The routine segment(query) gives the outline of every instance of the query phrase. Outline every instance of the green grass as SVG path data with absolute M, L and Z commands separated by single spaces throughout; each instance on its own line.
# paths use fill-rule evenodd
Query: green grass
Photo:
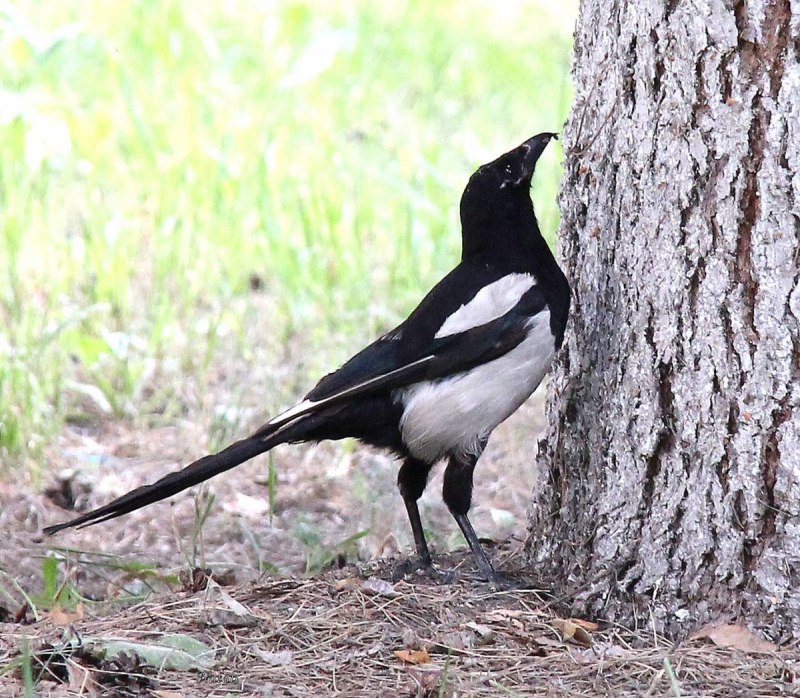
M 0 6 L 0 463 L 32 463 L 65 420 L 79 421 L 95 414 L 168 420 L 181 411 L 180 378 L 189 374 L 200 381 L 220 359 L 219 338 L 233 336 L 243 356 L 281 362 L 246 342 L 248 327 L 260 323 L 279 344 L 301 334 L 307 347 L 309 374 L 344 357 L 344 348 L 394 324 L 458 258 L 458 198 L 472 169 L 541 130 L 560 130 L 572 95 L 567 76 L 572 17 L 529 2 L 486 3 L 473 0 L 370 2 L 130 2 L 31 0 Z M 542 228 L 551 236 L 556 226 L 559 148 L 547 152 L 534 183 Z M 247 302 L 256 276 L 270 302 L 267 314 Z M 296 389 L 310 387 L 302 375 Z

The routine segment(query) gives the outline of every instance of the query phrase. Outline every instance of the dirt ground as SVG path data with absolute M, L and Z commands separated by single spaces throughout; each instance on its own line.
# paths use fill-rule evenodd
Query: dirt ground
M 42 539 L 41 527 L 69 518 L 73 513 L 62 506 L 84 511 L 153 480 L 204 453 L 198 426 L 188 421 L 175 426 L 139 431 L 128 425 L 102 422 L 90 429 L 66 429 L 47 455 L 48 469 L 41 483 L 0 481 L 0 531 L 8 544 L 0 552 L 0 569 L 12 570 L 15 581 L 28 592 L 42 590 L 42 557 L 48 550 L 58 552 L 71 582 L 92 599 L 144 591 L 143 581 L 114 573 L 114 567 L 135 565 L 159 570 L 163 577 L 183 568 L 199 566 L 232 572 L 241 583 L 260 579 L 265 572 L 282 575 L 300 575 L 319 569 L 334 558 L 340 562 L 409 555 L 414 550 L 405 510 L 396 488 L 397 463 L 390 456 L 349 443 L 324 443 L 314 446 L 284 446 L 273 450 L 274 486 L 269 485 L 269 456 L 262 456 L 215 478 L 198 492 L 197 488 L 109 523 Z M 527 502 L 534 482 L 536 436 L 543 428 L 541 392 L 497 430 L 476 472 L 474 506 L 470 517 L 480 536 L 500 540 L 525 533 Z M 447 551 L 465 544 L 441 498 L 441 468 L 432 479 L 419 506 L 432 550 Z M 213 502 L 197 536 L 198 510 L 213 496 Z
M 213 480 L 205 494 L 188 493 L 103 525 L 43 540 L 40 528 L 70 516 L 64 505 L 82 509 L 98 505 L 199 455 L 205 442 L 195 421 L 187 420 L 169 428 L 143 429 L 101 420 L 92 428 L 67 428 L 47 454 L 48 470 L 40 483 L 0 481 L 0 530 L 4 544 L 0 553 L 0 696 L 24 695 L 24 665 L 30 669 L 37 696 L 309 696 L 760 696 L 800 695 L 798 648 L 762 648 L 758 653 L 718 647 L 699 639 L 676 645 L 644 628 L 616 629 L 594 619 L 568 619 L 568 600 L 551 598 L 522 555 L 527 502 L 535 476 L 534 444 L 544 425 L 541 391 L 496 432 L 477 472 L 472 520 L 499 569 L 515 582 L 513 590 L 493 590 L 476 577 L 473 562 L 439 496 L 441 475 L 431 483 L 420 507 L 439 567 L 455 570 L 454 582 L 443 585 L 416 573 L 402 575 L 402 563 L 412 552 L 405 512 L 395 487 L 396 463 L 386 456 L 349 444 L 280 448 L 273 455 L 275 482 L 269 486 L 269 462 L 265 456 Z M 25 595 L 46 595 L 42 564 L 47 554 L 57 556 L 60 589 L 78 592 L 54 610 L 25 602 Z M 210 503 L 207 517 L 197 514 Z
M 392 582 L 395 563 L 380 561 L 349 566 L 307 579 L 285 578 L 224 587 L 197 574 L 184 589 L 107 613 L 84 610 L 48 614 L 31 625 L 0 624 L 0 661 L 10 662 L 26 639 L 33 652 L 32 673 L 41 676 L 35 695 L 50 696 L 102 695 L 177 698 L 184 696 L 495 696 L 745 696 L 758 697 L 796 695 L 797 654 L 781 651 L 752 655 L 695 641 L 677 646 L 644 630 L 635 632 L 562 617 L 559 602 L 531 585 L 531 574 L 513 565 L 513 544 L 490 548 L 493 555 L 507 561 L 503 568 L 519 587 L 510 591 L 494 591 L 470 574 L 470 563 L 460 551 L 440 557 L 440 563 L 460 571 L 454 584 L 440 585 L 418 576 Z M 24 694 L 16 671 L 0 677 L 0 693 L 11 696 Z M 170 648 L 145 664 L 137 655 Z

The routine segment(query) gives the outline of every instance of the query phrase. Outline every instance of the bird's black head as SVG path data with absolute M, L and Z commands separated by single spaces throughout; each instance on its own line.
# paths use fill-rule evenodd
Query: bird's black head
M 504 238 L 522 233 L 538 234 L 529 190 L 537 161 L 550 140 L 558 136 L 554 133 L 540 133 L 493 161 L 480 167 L 471 177 L 462 196 L 460 208 L 463 242 L 463 254 L 504 242 L 514 243 Z M 531 227 L 531 222 L 536 231 L 523 230 Z

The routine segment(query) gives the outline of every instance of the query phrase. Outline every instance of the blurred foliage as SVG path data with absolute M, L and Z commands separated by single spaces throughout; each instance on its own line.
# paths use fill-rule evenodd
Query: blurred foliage
M 537 2 L 484 3 L 473 0 L 366 2 L 121 1 L 28 0 L 18 4 L 0 2 L 0 402 L 0 463 L 34 457 L 66 419 L 79 422 L 94 415 L 172 415 L 182 410 L 181 376 L 203 376 L 219 359 L 219 338 L 233 336 L 245 353 L 248 327 L 261 322 L 280 343 L 301 332 L 315 357 L 312 369 L 343 357 L 333 336 L 366 338 L 396 322 L 458 257 L 458 200 L 468 176 L 478 166 L 539 131 L 560 129 L 571 97 L 567 68 L 574 11 Z M 534 193 L 543 230 L 554 234 L 560 149 L 550 148 L 537 174 Z M 268 317 L 247 302 L 254 288 L 270 299 Z

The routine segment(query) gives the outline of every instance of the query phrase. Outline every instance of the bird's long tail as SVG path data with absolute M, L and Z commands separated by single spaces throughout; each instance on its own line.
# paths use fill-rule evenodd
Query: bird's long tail
M 139 487 L 103 506 L 79 516 L 67 522 L 44 528 L 43 532 L 48 536 L 68 528 L 89 526 L 118 517 L 158 501 L 162 500 L 236 466 L 292 438 L 281 428 L 271 434 L 264 434 L 262 429 L 252 436 L 234 443 L 216 454 L 204 456 L 181 470 L 170 473 L 153 483 Z

